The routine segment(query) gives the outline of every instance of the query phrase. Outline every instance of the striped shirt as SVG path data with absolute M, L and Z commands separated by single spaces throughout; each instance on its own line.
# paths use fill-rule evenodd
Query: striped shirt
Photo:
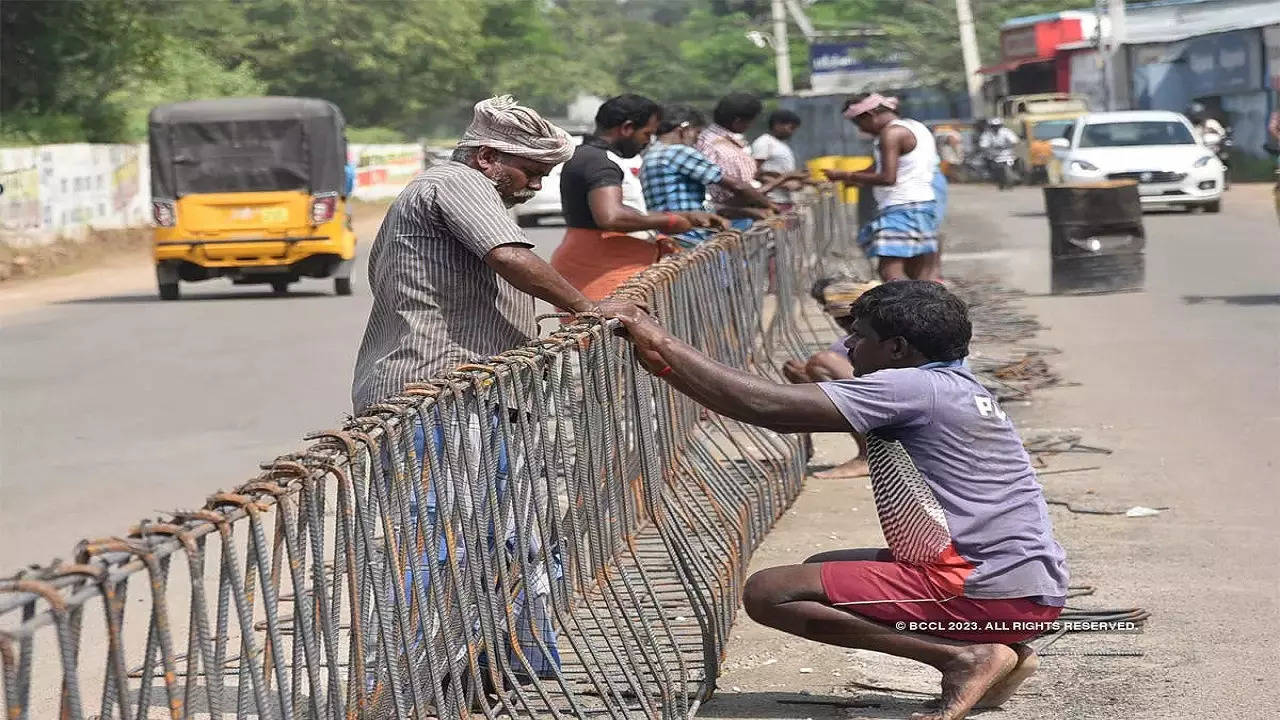
M 757 163 L 741 136 L 713 122 L 700 133 L 695 147 L 712 162 L 720 166 L 726 177 L 733 178 L 748 184 L 752 183 L 757 173 Z M 722 185 L 716 184 L 708 188 L 712 204 L 718 208 L 732 203 L 735 193 Z
M 460 364 L 483 359 L 526 343 L 536 335 L 534 298 L 514 288 L 482 261 L 488 251 L 503 245 L 532 246 L 511 218 L 492 182 L 476 169 L 451 161 L 422 172 L 404 189 L 388 210 L 369 255 L 369 282 L 374 302 L 356 362 L 352 404 L 357 411 L 401 391 L 406 383 L 434 378 Z

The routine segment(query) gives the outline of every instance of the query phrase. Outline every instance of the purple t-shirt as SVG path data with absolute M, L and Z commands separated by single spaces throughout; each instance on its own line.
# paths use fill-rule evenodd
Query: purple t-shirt
M 974 598 L 1035 598 L 1043 604 L 1062 606 L 1066 595 L 1068 577 L 1063 548 L 1055 541 L 1044 497 L 1025 450 L 1009 418 L 968 369 L 958 364 L 933 363 L 919 368 L 886 369 L 858 378 L 818 384 L 855 430 L 868 435 L 870 461 L 881 523 L 896 559 L 927 564 L 940 557 L 963 557 L 963 595 Z M 910 458 L 891 458 L 902 451 Z

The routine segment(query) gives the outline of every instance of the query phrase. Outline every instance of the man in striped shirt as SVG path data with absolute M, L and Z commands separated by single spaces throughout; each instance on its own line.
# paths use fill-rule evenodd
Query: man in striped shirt
M 713 123 L 701 132 L 696 143 L 696 149 L 722 169 L 725 178 L 748 184 L 754 183 L 759 167 L 743 137 L 764 107 L 758 98 L 748 94 L 736 93 L 723 97 L 713 110 Z M 753 198 L 744 198 L 725 185 L 712 185 L 708 189 L 713 208 L 723 216 L 741 219 L 741 223 L 735 223 L 735 227 L 749 227 L 751 219 L 759 219 L 778 211 L 778 206 L 766 198 L 761 202 Z M 779 184 L 781 180 L 764 185 L 761 191 L 767 193 Z
M 532 197 L 553 167 L 568 160 L 574 150 L 568 134 L 507 96 L 478 102 L 474 120 L 448 163 L 431 167 L 414 179 L 389 208 L 370 253 L 369 280 L 374 302 L 355 366 L 352 403 L 356 412 L 401 391 L 406 383 L 431 379 L 463 363 L 480 360 L 523 345 L 536 336 L 534 297 L 573 312 L 597 312 L 609 317 L 631 305 L 609 302 L 593 303 L 530 250 L 531 243 L 508 214 L 509 208 Z

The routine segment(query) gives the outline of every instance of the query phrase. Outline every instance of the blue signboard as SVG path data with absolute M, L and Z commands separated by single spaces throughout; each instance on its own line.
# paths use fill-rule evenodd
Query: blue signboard
M 877 53 L 867 47 L 865 41 L 854 41 L 816 43 L 810 44 L 810 74 L 838 73 L 874 69 L 902 68 L 903 61 L 899 54 L 886 55 Z

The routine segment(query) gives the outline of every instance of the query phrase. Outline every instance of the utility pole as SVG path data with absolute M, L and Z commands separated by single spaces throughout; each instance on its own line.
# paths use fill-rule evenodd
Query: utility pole
M 983 116 L 982 80 L 978 73 L 980 63 L 973 18 L 969 0 L 956 0 L 956 4 L 966 85 L 971 106 L 971 114 L 975 117 Z
M 1125 3 L 1121 0 L 1095 0 L 1095 14 L 1097 18 L 1097 51 L 1101 66 L 1105 104 L 1104 110 L 1115 111 L 1129 106 L 1129 100 L 1125 91 L 1127 87 L 1125 76 L 1127 65 L 1123 60 L 1123 47 L 1126 36 L 1126 26 Z M 1107 31 L 1102 30 L 1106 24 Z
M 1095 45 L 1102 79 L 1103 101 L 1103 110 L 1109 111 L 1114 109 L 1114 103 L 1112 97 L 1111 64 L 1111 54 L 1109 48 L 1111 41 L 1103 27 L 1110 22 L 1104 23 L 1104 19 L 1109 13 L 1108 0 L 1095 0 L 1096 38 Z
M 1108 0 L 1109 38 L 1106 57 L 1107 73 L 1105 80 L 1108 90 L 1108 110 L 1118 110 L 1130 107 L 1130 101 L 1128 94 L 1127 69 L 1128 65 L 1124 57 L 1124 45 L 1127 38 L 1125 6 L 1124 0 Z
M 787 34 L 787 18 L 784 0 L 772 0 L 773 42 L 774 49 L 778 92 L 780 96 L 792 95 L 794 91 Z

